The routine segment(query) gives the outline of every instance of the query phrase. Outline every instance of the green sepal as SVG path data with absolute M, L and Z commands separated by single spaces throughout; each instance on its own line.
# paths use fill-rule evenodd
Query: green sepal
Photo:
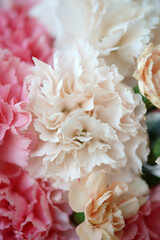
M 136 85 L 133 89 L 136 94 L 140 94 L 142 97 L 142 99 L 146 106 L 147 112 L 148 112 L 156 108 L 151 102 L 150 100 L 143 96 L 140 92 L 138 85 Z
M 71 216 L 71 222 L 72 220 L 73 224 L 78 225 L 83 222 L 84 222 L 85 218 L 85 216 L 83 212 L 78 213 L 74 212 Z

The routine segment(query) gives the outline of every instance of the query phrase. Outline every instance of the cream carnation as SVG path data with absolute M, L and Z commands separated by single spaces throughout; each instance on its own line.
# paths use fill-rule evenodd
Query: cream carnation
M 156 28 L 157 29 L 153 30 L 153 34 L 151 40 L 152 41 L 154 45 L 158 45 L 160 42 L 160 22 L 159 20 L 159 23 Z M 152 2 L 153 6 L 155 10 L 155 14 L 159 19 L 160 20 L 160 1 L 159 0 L 155 0 L 153 1 Z
M 144 123 L 144 117 L 145 109 L 140 96 L 133 93 L 131 89 L 120 82 L 124 79 L 118 72 L 117 68 L 113 65 L 109 67 L 105 65 L 104 61 L 97 58 L 98 53 L 85 42 L 81 42 L 62 52 L 56 52 L 54 56 L 54 68 L 38 60 L 34 59 L 36 65 L 33 69 L 32 74 L 28 76 L 28 80 L 31 84 L 30 91 L 29 109 L 34 113 L 34 128 L 39 134 L 40 144 L 33 153 L 32 157 L 39 157 L 30 160 L 29 167 L 33 173 L 55 178 L 57 185 L 64 188 L 68 188 L 71 181 L 82 176 L 96 168 L 104 168 L 108 173 L 119 172 L 120 175 L 122 169 L 124 180 L 126 173 L 130 177 L 141 170 L 142 161 L 146 160 L 148 152 L 147 139 L 147 135 Z
M 143 205 L 147 199 L 146 197 L 149 191 L 147 184 L 139 178 L 135 178 L 128 184 L 121 182 L 117 182 L 110 184 L 108 182 L 107 175 L 104 171 L 100 171 L 91 174 L 73 182 L 70 189 L 69 196 L 69 201 L 71 206 L 74 211 L 79 212 L 85 212 L 85 221 L 78 226 L 76 230 L 77 234 L 81 239 L 86 240 L 90 240 L 94 239 L 99 240 L 116 240 L 121 239 L 123 233 L 123 229 L 125 225 L 124 219 L 127 219 L 136 215 L 141 205 Z
M 121 0 L 123 1 L 115 0 L 73 0 L 62 0 L 56 1 L 48 0 L 44 0 L 32 9 L 30 14 L 38 19 L 46 28 L 51 35 L 56 38 L 58 47 L 62 47 L 69 41 L 76 41 L 80 39 L 84 39 L 90 42 L 96 48 L 99 50 L 101 56 L 104 56 L 108 64 L 116 64 L 124 75 L 132 75 L 136 65 L 135 59 L 137 58 L 143 49 L 144 45 L 149 42 L 152 28 L 153 30 L 158 22 L 158 17 L 155 17 L 156 11 L 150 0 Z M 47 10 L 47 15 L 43 13 Z

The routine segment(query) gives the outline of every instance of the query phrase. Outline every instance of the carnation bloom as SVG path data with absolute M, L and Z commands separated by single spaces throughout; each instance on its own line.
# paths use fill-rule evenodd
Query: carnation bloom
M 47 0 L 41 0 L 36 6 L 31 9 L 30 14 L 38 19 L 46 28 L 51 35 L 57 39 L 57 47 L 63 47 L 69 41 L 76 41 L 80 39 L 84 39 L 90 42 L 95 48 L 99 50 L 101 56 L 104 56 L 108 64 L 116 64 L 119 68 L 121 73 L 125 75 L 131 75 L 136 67 L 136 63 L 135 59 L 138 57 L 142 50 L 144 45 L 150 41 L 151 30 L 155 28 L 159 18 L 154 16 L 156 11 L 150 0 L 121 0 L 123 1 L 115 0 L 73 0 L 75 1 L 67 0 L 61 0 L 57 1 Z M 47 11 L 48 14 L 43 14 Z
M 25 171 L 20 168 L 16 167 L 12 165 L 5 164 L 0 166 L 0 227 L 0 239 L 14 240 L 18 239 L 23 240 L 33 239 L 31 240 L 43 239 L 47 240 L 51 239 L 68 240 L 75 240 L 76 236 L 75 232 L 73 228 L 69 222 L 69 215 L 72 212 L 67 202 L 62 199 L 62 191 L 52 187 L 50 182 L 47 180 L 40 179 L 37 181 L 31 178 Z
M 52 182 L 47 179 L 43 178 L 42 178 L 37 179 L 37 180 L 41 188 L 42 188 L 46 195 L 48 201 L 50 214 L 51 216 L 52 222 L 49 229 L 48 234 L 46 238 L 43 239 L 47 240 L 51 240 L 55 239 L 62 240 L 78 240 L 77 236 L 76 235 L 74 227 L 71 225 L 69 217 L 73 212 L 69 205 L 68 200 L 64 200 L 64 193 L 62 190 L 54 188 L 53 186 L 53 182 Z
M 30 123 L 31 117 L 30 113 L 23 109 L 25 105 L 28 100 L 28 95 L 25 83 L 24 82 L 24 78 L 28 72 L 29 65 L 24 62 L 21 62 L 18 58 L 13 56 L 6 50 L 0 49 L 0 154 L 1 152 L 0 160 L 3 161 L 14 163 L 23 167 L 27 165 L 28 154 L 29 150 L 28 148 L 31 141 L 28 137 L 25 137 L 23 132 L 27 127 Z
M 142 162 L 146 160 L 148 152 L 146 126 L 145 128 L 144 117 L 145 109 L 140 96 L 133 93 L 131 89 L 120 82 L 124 79 L 118 72 L 116 66 L 109 67 L 105 65 L 104 61 L 97 58 L 98 53 L 86 42 L 80 42 L 76 45 L 74 45 L 65 51 L 55 53 L 54 58 L 54 69 L 50 66 L 38 60 L 34 59 L 36 66 L 32 69 L 32 73 L 28 77 L 28 82 L 30 82 L 30 97 L 28 109 L 33 112 L 34 124 L 34 128 L 39 134 L 39 144 L 33 153 L 32 156 L 29 163 L 29 170 L 35 176 L 46 176 L 55 178 L 56 182 L 59 187 L 68 188 L 71 181 L 82 176 L 96 168 L 103 168 L 109 173 L 117 172 L 122 173 L 123 179 L 128 177 L 130 178 L 141 170 Z
M 140 240 L 138 239 L 147 240 L 159 240 L 160 234 L 159 220 L 160 212 L 160 185 L 157 186 L 151 189 L 150 195 L 149 199 L 144 206 L 143 205 L 139 211 L 138 211 L 137 215 L 129 219 L 125 222 L 126 225 L 124 229 L 124 234 L 122 240 Z
M 39 58 L 39 59 L 48 63 L 51 63 L 53 51 L 53 40 L 46 32 L 42 25 L 38 23 L 36 19 L 28 17 L 27 12 L 27 8 L 23 7 L 19 7 L 15 8 L 11 8 L 3 10 L 0 10 L 0 48 L 6 48 L 10 50 L 12 54 L 19 57 L 20 59 L 29 63 L 33 63 L 32 58 L 33 56 Z
M 148 193 L 148 187 L 144 181 L 139 178 L 135 178 L 132 182 L 128 184 L 121 182 L 115 182 L 111 184 L 108 184 L 107 173 L 102 170 L 101 171 L 93 173 L 74 181 L 71 186 L 69 194 L 69 201 L 70 205 L 74 211 L 79 212 L 85 212 L 85 221 L 77 227 L 76 231 L 79 238 L 85 240 L 90 240 L 94 239 L 98 240 L 105 239 L 112 239 L 116 240 L 120 239 L 123 233 L 122 229 L 125 227 L 124 219 L 132 217 L 136 214 L 140 207 L 140 206 L 144 204 L 146 200 L 146 196 Z
M 138 65 L 137 70 L 133 75 L 138 81 L 139 88 L 141 93 L 149 99 L 150 99 L 153 104 L 158 108 L 160 109 L 160 45 L 158 45 L 154 47 L 152 43 L 150 43 L 144 50 L 143 52 L 138 59 Z

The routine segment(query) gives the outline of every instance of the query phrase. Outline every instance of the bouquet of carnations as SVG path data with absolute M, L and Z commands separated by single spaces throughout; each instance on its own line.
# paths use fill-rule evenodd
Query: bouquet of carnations
M 133 240 L 160 240 L 160 105 L 160 0 L 0 0 L 0 240 Z

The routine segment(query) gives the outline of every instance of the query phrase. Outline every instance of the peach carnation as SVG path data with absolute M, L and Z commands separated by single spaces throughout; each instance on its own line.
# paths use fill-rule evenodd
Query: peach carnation
M 137 70 L 133 75 L 138 81 L 139 88 L 141 93 L 149 99 L 150 99 L 153 104 L 158 108 L 160 109 L 160 45 L 158 45 L 154 47 L 152 43 L 150 43 L 144 50 L 143 52 L 138 59 L 138 65 Z
M 12 7 L 12 8 L 0 10 L 0 48 L 6 48 L 10 50 L 12 54 L 18 57 L 22 60 L 29 63 L 33 63 L 32 58 L 33 56 L 38 58 L 43 61 L 50 63 L 52 62 L 53 48 L 53 39 L 47 34 L 45 30 L 40 23 L 38 23 L 36 19 L 28 17 L 27 12 L 27 8 L 23 7 Z
M 144 181 L 139 178 L 134 179 L 131 183 L 127 184 L 122 182 L 115 182 L 109 185 L 106 172 L 102 171 L 93 173 L 73 182 L 70 189 L 69 196 L 69 202 L 73 210 L 77 212 L 85 212 L 85 221 L 77 227 L 76 231 L 80 239 L 86 240 L 90 240 L 94 239 L 98 240 L 105 239 L 112 239 L 117 240 L 121 238 L 123 234 L 123 229 L 125 225 L 124 219 L 127 219 L 135 215 L 139 209 L 141 205 L 145 203 L 148 192 L 148 188 Z
M 4 164 L 6 165 L 1 164 L 0 167 L 0 239 L 5 240 L 15 240 L 17 239 L 22 240 L 26 240 L 30 239 L 35 240 L 42 239 L 48 240 L 52 239 L 67 240 L 77 240 L 76 235 L 74 229 L 69 221 L 69 216 L 72 211 L 69 206 L 67 202 L 62 199 L 62 191 L 53 188 L 48 180 L 44 180 L 40 179 L 36 181 L 29 176 L 25 171 L 12 165 Z
M 116 64 L 119 68 L 121 73 L 126 76 L 127 75 L 132 75 L 136 67 L 136 62 L 135 60 L 139 55 L 143 49 L 144 45 L 148 43 L 150 39 L 152 29 L 154 29 L 158 23 L 158 17 L 156 17 L 156 11 L 151 0 L 121 0 L 123 1 L 115 0 L 76 0 L 72 1 L 68 0 L 63 1 L 63 0 L 56 1 L 48 0 L 42 0 L 30 10 L 31 16 L 35 17 L 44 25 L 46 29 L 52 36 L 56 38 L 58 47 L 62 48 L 70 41 L 77 41 L 80 39 L 85 39 L 99 51 L 101 56 L 105 57 L 107 64 Z M 49 13 L 46 16 L 45 12 Z
M 67 50 L 62 52 L 56 52 L 54 58 L 54 69 L 50 66 L 34 58 L 36 66 L 32 69 L 32 73 L 28 77 L 28 81 L 31 84 L 29 90 L 30 97 L 28 109 L 33 112 L 34 124 L 34 128 L 39 134 L 39 144 L 33 153 L 31 158 L 29 164 L 29 171 L 35 176 L 46 176 L 55 178 L 56 183 L 59 187 L 68 188 L 71 181 L 82 176 L 96 168 L 103 168 L 109 173 L 122 173 L 122 179 L 129 178 L 141 171 L 142 161 L 146 160 L 148 152 L 146 126 L 145 128 L 144 117 L 145 109 L 140 96 L 133 93 L 131 89 L 121 83 L 123 79 L 114 65 L 110 67 L 106 66 L 105 63 L 97 58 L 98 53 L 86 42 L 78 42 L 80 44 L 74 45 Z

